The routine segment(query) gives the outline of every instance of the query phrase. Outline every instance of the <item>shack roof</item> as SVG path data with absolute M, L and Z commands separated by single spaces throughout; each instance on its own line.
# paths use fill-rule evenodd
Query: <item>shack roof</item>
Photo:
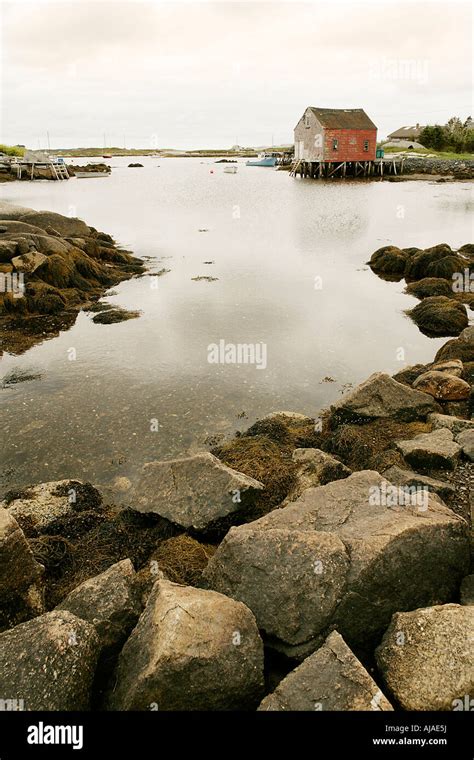
M 309 107 L 324 128 L 335 129 L 376 129 L 376 126 L 367 115 L 363 109 L 333 109 L 314 107 Z
M 410 126 L 403 126 L 394 132 L 388 135 L 389 139 L 413 139 L 417 138 L 425 127 L 418 124 Z

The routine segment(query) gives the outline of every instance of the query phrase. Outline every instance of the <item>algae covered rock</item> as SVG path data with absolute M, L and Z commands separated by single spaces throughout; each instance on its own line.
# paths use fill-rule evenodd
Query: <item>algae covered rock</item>
M 468 319 L 466 309 L 463 304 L 443 296 L 432 296 L 424 299 L 416 306 L 407 313 L 423 333 L 429 336 L 457 336 L 468 326 Z
M 431 278 L 425 278 L 408 284 L 406 288 L 407 293 L 421 299 L 434 296 L 440 296 L 453 297 L 452 283 L 451 285 L 448 280 L 441 278 Z
M 369 265 L 374 272 L 378 274 L 393 275 L 399 275 L 400 279 L 404 274 L 409 256 L 407 252 L 394 246 L 389 245 L 379 249 L 372 254 Z

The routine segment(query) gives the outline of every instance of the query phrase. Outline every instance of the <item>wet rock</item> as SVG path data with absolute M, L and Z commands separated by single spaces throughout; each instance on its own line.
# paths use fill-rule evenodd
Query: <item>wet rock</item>
M 471 391 L 470 385 L 459 377 L 447 373 L 447 371 L 431 370 L 419 376 L 413 383 L 413 388 L 429 394 L 438 400 L 447 401 L 455 401 L 469 398 Z
M 36 251 L 32 251 L 12 258 L 11 262 L 17 272 L 31 273 L 40 267 L 47 259 L 45 255 Z
M 427 370 L 433 370 L 446 373 L 458 377 L 462 377 L 464 368 L 462 361 L 455 359 L 451 361 L 434 362 L 427 366 Z
M 453 433 L 446 428 L 441 428 L 430 433 L 423 433 L 409 440 L 400 441 L 396 442 L 396 447 L 400 451 L 407 462 L 414 467 L 424 472 L 434 469 L 455 469 L 460 458 L 461 447 L 453 440 Z
M 136 318 L 140 316 L 140 311 L 130 311 L 123 309 L 113 308 L 109 309 L 103 310 L 95 315 L 92 319 L 93 322 L 97 324 L 114 324 Z
M 275 691 L 264 698 L 259 707 L 259 711 L 364 711 L 376 710 L 389 711 L 393 709 L 372 678 L 352 652 L 338 633 L 334 631 L 317 651 L 305 659 L 296 669 L 292 671 L 280 682 Z
M 297 465 L 296 484 L 289 497 L 291 501 L 298 497 L 307 488 L 324 485 L 332 481 L 342 479 L 347 477 L 353 472 L 336 458 L 329 454 L 319 449 L 309 448 L 298 448 L 293 451 L 292 458 L 293 462 Z
M 463 419 L 449 415 L 434 413 L 428 416 L 428 422 L 432 425 L 434 429 L 446 428 L 452 431 L 453 435 L 456 436 L 457 434 L 466 430 L 474 430 L 474 421 Z
M 30 586 L 40 580 L 44 571 L 43 566 L 36 562 L 23 532 L 14 517 L 4 508 L 0 507 L 0 599 L 5 600 L 27 591 Z
M 436 336 L 458 336 L 468 324 L 468 318 L 465 306 L 461 303 L 453 300 L 444 296 L 434 296 L 423 299 L 417 306 L 407 312 L 407 313 L 423 333 L 431 337 Z
M 99 649 L 99 642 L 94 627 L 89 623 L 76 617 L 67 611 L 53 611 L 17 626 L 10 630 L 0 634 L 0 695 L 15 699 L 24 699 L 24 709 L 31 711 L 88 710 L 90 705 L 90 695 Z
M 457 702 L 474 693 L 474 669 L 472 657 L 472 632 L 474 628 L 474 607 L 449 604 L 395 614 L 376 652 L 377 663 L 386 686 L 404 710 L 445 710 L 462 709 Z
M 457 444 L 461 447 L 463 453 L 470 461 L 474 461 L 474 430 L 465 430 L 457 434 L 456 439 Z
M 474 574 L 472 574 L 467 576 L 462 580 L 460 590 L 460 600 L 462 605 L 474 605 Z
M 87 580 L 73 590 L 55 609 L 60 610 L 67 610 L 77 617 L 89 622 L 94 626 L 100 641 L 102 652 L 106 654 L 117 650 L 131 632 L 136 623 L 141 612 L 141 608 L 135 596 L 134 589 L 135 572 L 132 563 L 128 558 L 113 565 L 101 574 Z
M 449 298 L 453 297 L 452 285 L 448 280 L 441 278 L 425 278 L 415 282 L 408 284 L 405 292 L 420 299 L 435 296 L 445 296 Z
M 131 507 L 140 512 L 153 512 L 185 528 L 204 530 L 223 518 L 248 507 L 258 492 L 264 488 L 262 483 L 225 465 L 210 453 L 203 453 L 190 457 L 172 460 L 152 462 L 145 465 L 130 497 Z
M 405 271 L 405 276 L 407 280 L 420 280 L 426 278 L 443 278 L 451 282 L 453 274 L 463 271 L 466 265 L 466 260 L 460 255 L 453 252 L 448 245 L 442 244 L 416 253 L 408 259 Z
M 128 168 L 143 168 L 143 165 L 140 163 L 130 163 L 128 166 Z
M 217 593 L 175 584 L 165 580 L 158 580 L 154 586 L 145 609 L 120 655 L 116 675 L 116 685 L 108 700 L 109 710 L 149 710 L 154 708 L 161 711 L 176 710 L 229 710 L 255 707 L 261 697 L 263 688 L 263 647 L 253 615 L 244 605 Z
M 67 516 L 73 511 L 80 511 L 99 508 L 102 502 L 102 498 L 99 492 L 90 484 L 79 481 L 61 480 L 39 484 L 17 492 L 9 492 L 6 499 L 0 503 L 0 507 L 4 507 L 20 524 L 24 529 L 33 528 L 41 531 L 45 529 L 57 520 Z
M 470 338 L 471 334 L 469 331 L 473 328 L 468 328 L 462 332 L 458 339 L 450 340 L 439 349 L 435 357 L 436 361 L 443 361 L 457 359 L 461 360 L 464 364 L 474 362 L 474 338 Z
M 315 650 L 328 627 L 336 627 L 350 646 L 369 647 L 385 629 L 394 611 L 413 608 L 451 599 L 469 562 L 468 526 L 436 497 L 429 494 L 424 510 L 408 505 L 389 507 L 385 500 L 388 481 L 376 472 L 363 471 L 327 485 L 305 490 L 300 499 L 251 523 L 231 529 L 219 546 L 203 574 L 207 586 L 244 602 L 255 614 L 259 627 L 265 632 L 269 645 L 300 659 Z
M 17 250 L 17 242 L 13 240 L 0 240 L 0 262 L 9 262 L 16 256 Z
M 448 499 L 456 494 L 456 489 L 449 483 L 445 481 L 418 474 L 410 470 L 403 469 L 397 466 L 393 466 L 383 472 L 383 474 L 391 484 L 402 487 L 415 488 L 422 488 L 437 494 L 443 499 Z
M 407 422 L 418 419 L 423 419 L 431 412 L 440 411 L 439 406 L 430 395 L 410 388 L 383 373 L 375 373 L 330 408 L 330 426 L 334 427 L 343 422 L 361 422 L 378 418 L 394 418 L 398 420 Z

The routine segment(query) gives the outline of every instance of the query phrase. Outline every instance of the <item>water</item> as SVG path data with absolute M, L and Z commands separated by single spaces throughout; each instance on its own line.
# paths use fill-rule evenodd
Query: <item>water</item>
M 109 160 L 114 170 L 109 178 L 0 185 L 0 198 L 27 206 L 76 215 L 97 228 L 112 234 L 124 247 L 149 258 L 153 272 L 165 267 L 171 271 L 158 279 L 145 276 L 118 285 L 108 302 L 143 311 L 141 318 L 110 326 L 92 324 L 91 316 L 81 312 L 73 328 L 19 356 L 4 355 L 0 376 L 14 369 L 41 373 L 41 378 L 1 390 L 3 430 L 8 444 L 2 450 L 1 489 L 65 477 L 84 478 L 107 488 L 119 475 L 133 479 L 144 462 L 204 450 L 209 436 L 230 435 L 271 411 L 289 409 L 314 416 L 326 405 L 338 399 L 346 386 L 363 380 L 374 371 L 395 372 L 406 364 L 430 361 L 444 340 L 425 338 L 403 312 L 417 302 L 403 293 L 404 284 L 382 282 L 364 265 L 374 250 L 385 244 L 426 247 L 444 241 L 456 247 L 472 240 L 472 195 L 469 183 L 385 182 L 327 184 L 291 179 L 287 173 L 245 166 L 241 161 L 237 175 L 226 174 L 213 160 L 146 158 Z M 222 340 L 233 343 L 262 343 L 267 345 L 267 367 L 209 364 L 208 345 Z M 214 276 L 217 282 L 191 281 L 195 276 Z M 144 168 L 126 168 L 129 161 L 143 162 Z M 69 348 L 76 349 L 77 359 L 71 362 Z M 397 359 L 402 348 L 406 360 Z

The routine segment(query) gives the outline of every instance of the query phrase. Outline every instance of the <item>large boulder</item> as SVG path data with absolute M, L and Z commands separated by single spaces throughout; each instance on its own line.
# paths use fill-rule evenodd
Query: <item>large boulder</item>
M 442 361 L 458 359 L 465 363 L 474 362 L 474 326 L 470 326 L 465 328 L 457 339 L 450 340 L 439 349 L 435 358 L 436 361 Z
M 382 634 L 394 612 L 400 609 L 410 609 L 451 599 L 468 567 L 469 559 L 468 528 L 466 522 L 451 511 L 436 496 L 428 495 L 423 506 L 391 503 L 387 480 L 374 471 L 363 471 L 324 486 L 307 489 L 298 500 L 251 523 L 232 528 L 218 547 L 203 574 L 207 586 L 243 602 L 254 612 L 260 629 L 265 633 L 269 645 L 300 658 L 315 650 L 327 629 L 336 628 L 351 646 L 368 647 Z
M 470 574 L 463 579 L 461 583 L 460 590 L 460 598 L 461 604 L 466 605 L 474 605 L 474 574 Z
M 24 709 L 32 711 L 79 711 L 89 709 L 91 691 L 99 649 L 99 642 L 94 627 L 89 623 L 76 617 L 67 611 L 52 611 L 0 634 L 0 695 L 15 699 L 24 699 Z
M 443 414 L 433 413 L 428 416 L 427 421 L 432 425 L 434 429 L 447 428 L 452 431 L 454 436 L 466 430 L 474 430 L 474 421 L 464 419 Z
M 474 430 L 465 430 L 456 435 L 456 440 L 457 444 L 461 447 L 463 453 L 470 461 L 474 461 Z
M 48 259 L 44 254 L 37 251 L 31 251 L 22 255 L 12 258 L 11 262 L 15 269 L 18 272 L 31 274 L 43 264 Z
M 350 475 L 352 471 L 340 461 L 331 455 L 319 449 L 311 448 L 298 448 L 293 451 L 292 458 L 297 467 L 295 475 L 296 482 L 289 495 L 288 501 L 294 500 L 307 488 L 326 484 L 332 481 L 346 478 Z
M 135 625 L 141 612 L 141 606 L 136 597 L 134 585 L 135 573 L 132 563 L 128 558 L 113 565 L 101 574 L 87 580 L 74 589 L 55 609 L 60 610 L 67 610 L 76 616 L 91 623 L 95 628 L 99 638 L 103 652 L 107 655 L 116 650 L 126 639 Z
M 430 277 L 408 284 L 405 292 L 420 299 L 433 296 L 440 296 L 440 295 L 453 298 L 452 284 L 447 280 L 442 278 L 432 278 Z
M 387 688 L 404 710 L 447 710 L 463 709 L 465 698 L 474 695 L 474 667 L 472 655 L 472 633 L 474 629 L 474 607 L 448 604 L 407 612 L 396 613 L 376 652 L 377 664 Z
M 263 686 L 263 647 L 253 615 L 244 605 L 217 593 L 175 584 L 165 580 L 155 582 L 146 607 L 136 627 L 121 652 L 116 673 L 115 687 L 107 703 L 108 709 L 123 710 L 226 710 L 255 707 L 261 697 Z
M 368 711 L 372 710 L 389 711 L 393 709 L 372 678 L 352 652 L 338 633 L 334 631 L 328 637 L 323 645 L 314 653 L 305 659 L 296 669 L 292 671 L 279 683 L 274 692 L 265 697 L 259 707 L 259 711 Z
M 332 426 L 345 422 L 362 422 L 379 418 L 394 418 L 398 421 L 411 421 L 425 418 L 431 412 L 440 411 L 438 404 L 434 401 L 433 397 L 420 391 L 414 390 L 383 373 L 375 373 L 330 408 L 330 422 Z
M 448 428 L 441 428 L 428 433 L 422 433 L 411 439 L 396 442 L 396 447 L 410 465 L 423 472 L 440 469 L 455 469 L 460 459 L 461 446 L 453 440 L 453 434 Z
M 64 236 L 77 237 L 82 238 L 91 236 L 91 228 L 81 220 L 77 218 L 62 215 L 54 212 L 44 211 L 28 212 L 18 220 L 39 228 L 44 231 L 49 232 L 48 228 L 52 228 Z
M 435 399 L 445 401 L 456 401 L 469 398 L 471 393 L 471 386 L 467 382 L 460 378 L 443 371 L 437 370 L 431 370 L 419 376 L 414 382 L 412 387 L 433 396 Z
M 151 462 L 144 465 L 139 478 L 130 496 L 130 504 L 136 511 L 155 513 L 185 528 L 203 530 L 217 524 L 220 520 L 250 507 L 256 494 L 265 487 L 262 483 L 225 465 L 209 452 L 174 460 Z
M 382 275 L 389 275 L 398 276 L 398 280 L 402 278 L 410 255 L 405 251 L 395 246 L 389 245 L 376 250 L 372 255 L 368 264 L 375 273 Z

